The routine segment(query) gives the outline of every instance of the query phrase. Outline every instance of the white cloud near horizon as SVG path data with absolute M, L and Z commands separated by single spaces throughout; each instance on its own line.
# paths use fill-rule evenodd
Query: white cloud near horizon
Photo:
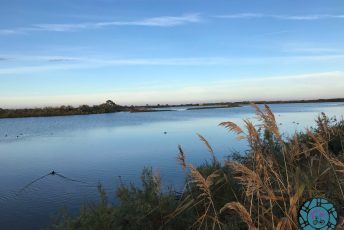
M 7 108 L 15 106 L 16 107 L 49 106 L 55 106 L 65 104 L 77 105 L 84 104 L 96 104 L 101 103 L 108 99 L 114 100 L 116 103 L 124 105 L 139 104 L 168 104 L 188 103 L 230 101 L 259 100 L 277 100 L 310 99 L 344 97 L 343 89 L 344 87 L 344 71 L 334 71 L 332 72 L 324 72 L 277 76 L 269 76 L 252 79 L 236 79 L 224 81 L 215 81 L 204 84 L 183 85 L 177 88 L 173 88 L 162 86 L 158 87 L 154 87 L 123 89 L 117 89 L 110 92 L 90 92 L 86 94 L 54 95 L 28 95 L 19 97 L 17 96 L 5 96 L 0 98 L 0 107 Z
M 197 23 L 201 21 L 201 18 L 199 14 L 186 14 L 179 16 L 165 16 L 148 18 L 140 20 L 128 21 L 112 21 L 98 22 L 76 23 L 70 23 L 58 24 L 60 23 L 52 24 L 36 24 L 28 27 L 24 27 L 8 29 L 0 29 L 0 35 L 4 35 L 19 34 L 28 32 L 39 31 L 64 32 L 70 32 L 75 31 L 95 29 L 99 29 L 107 27 L 122 26 L 135 26 L 158 27 L 170 27 L 182 25 L 190 23 Z
M 344 14 L 333 15 L 329 14 L 322 14 L 302 15 L 285 15 L 273 14 L 253 13 L 240 13 L 236 14 L 232 14 L 220 15 L 215 16 L 216 18 L 231 19 L 253 19 L 266 18 L 275 19 L 286 20 L 307 21 L 313 20 L 334 19 L 344 19 Z

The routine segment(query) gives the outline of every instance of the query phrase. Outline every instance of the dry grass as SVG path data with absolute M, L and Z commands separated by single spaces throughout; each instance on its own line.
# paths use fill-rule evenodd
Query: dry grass
M 267 105 L 261 110 L 257 105 L 253 105 L 258 119 L 261 123 L 256 126 L 249 120 L 244 120 L 244 129 L 232 122 L 223 122 L 219 124 L 237 135 L 239 139 L 245 139 L 249 145 L 250 152 L 246 160 L 242 162 L 233 160 L 225 161 L 225 165 L 230 171 L 234 178 L 235 182 L 226 180 L 222 171 L 214 170 L 206 177 L 197 169 L 190 165 L 190 178 L 188 182 L 195 186 L 190 193 L 199 194 L 196 198 L 192 199 L 188 196 L 180 202 L 188 203 L 183 207 L 183 211 L 202 205 L 204 208 L 198 213 L 198 217 L 190 228 L 201 229 L 225 229 L 227 219 L 220 216 L 223 214 L 232 215 L 234 211 L 246 225 L 250 229 L 299 229 L 297 222 L 298 209 L 303 202 L 309 198 L 316 196 L 326 197 L 338 204 L 343 204 L 344 194 L 343 132 L 343 126 L 337 123 L 337 127 L 331 127 L 329 119 L 323 113 L 317 118 L 318 130 L 306 131 L 306 134 L 296 134 L 291 137 L 284 139 L 279 131 L 274 114 Z M 222 204 L 221 208 L 215 205 L 217 198 L 213 194 L 224 181 L 232 186 L 240 186 L 241 194 L 236 194 L 236 200 L 229 200 Z M 334 152 L 331 148 L 331 141 L 338 136 L 341 144 L 339 152 Z M 199 137 L 213 157 L 215 158 L 213 149 L 207 140 L 198 133 Z M 178 158 L 184 170 L 186 166 L 184 152 L 180 149 Z M 342 210 L 338 211 L 342 214 Z
M 220 210 L 223 211 L 227 209 L 231 209 L 234 210 L 239 214 L 242 221 L 246 223 L 250 230 L 254 230 L 258 229 L 254 226 L 253 221 L 250 215 L 246 209 L 241 203 L 237 202 L 232 202 L 224 205 L 224 207 Z
M 185 171 L 187 166 L 186 165 L 186 161 L 184 152 L 180 144 L 178 147 L 179 153 L 178 151 L 177 159 L 180 164 L 182 167 L 183 171 Z

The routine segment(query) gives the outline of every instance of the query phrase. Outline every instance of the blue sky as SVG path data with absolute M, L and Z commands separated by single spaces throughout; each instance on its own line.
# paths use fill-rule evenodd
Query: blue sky
M 169 0 L 34 0 L 2 0 L 0 4 L 0 107 L 24 107 L 69 104 L 73 105 L 98 103 L 111 99 L 119 104 L 174 103 L 254 100 L 306 99 L 344 97 L 344 1 L 294 0 L 283 1 L 269 0 L 225 0 L 221 1 Z

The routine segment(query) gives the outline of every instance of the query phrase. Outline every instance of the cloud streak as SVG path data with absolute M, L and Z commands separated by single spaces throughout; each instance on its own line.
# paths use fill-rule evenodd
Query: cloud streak
M 303 15 L 286 15 L 272 14 L 252 13 L 241 13 L 237 14 L 231 14 L 214 16 L 217 18 L 228 19 L 261 19 L 265 18 L 270 19 L 284 20 L 303 21 L 321 20 L 328 19 L 344 19 L 344 14 L 335 15 L 327 14 L 323 14 Z
M 84 23 L 54 23 L 36 24 L 26 27 L 10 28 L 0 29 L 0 35 L 8 35 L 23 34 L 31 32 L 72 32 L 86 30 L 91 30 L 122 26 L 131 26 L 154 27 L 172 27 L 201 22 L 204 19 L 198 13 L 194 14 L 186 14 L 179 16 L 166 16 L 146 18 L 141 20 L 121 21 L 86 22 Z M 344 14 L 336 14 L 338 15 L 329 14 L 296 15 L 269 14 L 256 13 L 240 13 L 236 14 L 230 14 L 210 16 L 210 17 L 222 19 L 270 19 L 281 20 L 304 21 L 308 21 L 330 19 L 344 19 Z
M 157 27 L 171 27 L 183 25 L 193 23 L 197 23 L 201 21 L 201 18 L 199 14 L 187 14 L 179 16 L 167 16 L 148 18 L 140 20 L 132 21 L 113 21 L 97 22 L 77 23 L 55 24 L 36 24 L 29 27 L 25 27 L 10 29 L 4 29 L 0 30 L 0 35 L 8 35 L 25 33 L 30 32 L 48 31 L 53 32 L 71 32 L 83 30 L 89 30 L 100 29 L 109 27 L 124 26 L 134 26 Z
M 288 56 L 262 57 L 246 58 L 224 57 L 201 57 L 179 58 L 158 58 L 152 59 L 148 58 L 134 59 L 100 59 L 94 58 L 54 56 L 34 56 L 12 57 L 10 58 L 23 63 L 27 62 L 32 64 L 30 65 L 5 68 L 0 68 L 0 76 L 19 74 L 55 71 L 61 70 L 82 69 L 98 68 L 116 66 L 233 66 L 244 65 L 267 64 L 265 63 L 274 64 L 291 64 L 303 62 L 309 62 L 313 63 L 330 61 L 328 62 L 343 60 L 344 62 L 344 54 L 333 54 L 331 55 L 310 55 Z

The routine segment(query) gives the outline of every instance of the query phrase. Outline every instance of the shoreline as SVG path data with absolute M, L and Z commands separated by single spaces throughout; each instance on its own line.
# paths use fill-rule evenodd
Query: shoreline
M 112 113 L 123 112 L 137 113 L 148 112 L 165 112 L 176 111 L 168 108 L 183 107 L 192 107 L 185 110 L 204 110 L 209 109 L 230 108 L 239 107 L 243 105 L 247 105 L 252 103 L 257 104 L 280 104 L 303 103 L 317 103 L 340 102 L 344 102 L 344 98 L 334 98 L 332 99 L 301 100 L 275 101 L 253 101 L 231 102 L 203 103 L 167 105 L 159 105 L 133 106 L 121 106 L 116 104 L 110 100 L 102 104 L 90 106 L 86 105 L 82 105 L 78 107 L 67 106 L 53 107 L 36 108 L 18 109 L 0 109 L 0 119 L 22 118 L 39 117 L 73 116 L 78 115 L 88 115 Z M 159 108 L 167 108 L 165 109 L 157 109 Z

